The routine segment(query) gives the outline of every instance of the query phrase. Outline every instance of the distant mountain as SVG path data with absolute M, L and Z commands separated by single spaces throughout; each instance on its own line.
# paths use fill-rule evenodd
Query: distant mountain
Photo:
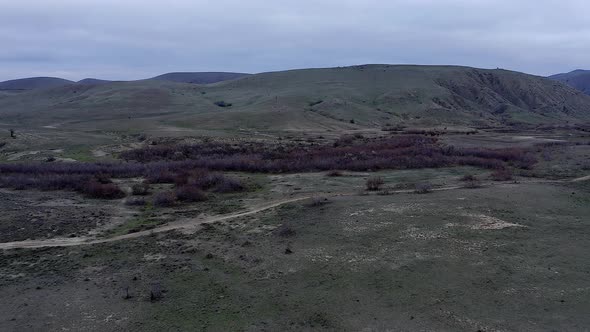
M 235 79 L 250 75 L 250 74 L 241 73 L 223 72 L 174 72 L 165 74 L 151 78 L 153 80 L 157 80 L 174 82 L 183 83 L 204 84 L 208 84 Z
M 548 78 L 565 83 L 589 95 L 590 95 L 590 70 L 582 70 L 578 69 L 568 73 L 564 73 L 551 76 Z
M 97 79 L 93 78 L 86 78 L 77 82 L 77 84 L 82 85 L 99 85 L 112 83 L 113 81 Z
M 34 77 L 32 78 L 28 78 L 11 80 L 0 82 L 0 90 L 5 90 L 18 91 L 39 89 L 56 87 L 68 85 L 75 82 L 67 80 L 61 78 L 49 77 Z
M 421 127 L 451 125 L 481 127 L 504 127 L 508 126 L 587 123 L 590 119 L 590 97 L 568 85 L 542 77 L 504 70 L 491 70 L 452 66 L 364 65 L 349 67 L 295 70 L 257 74 L 209 85 L 194 85 L 158 80 L 148 80 L 91 85 L 70 84 L 66 86 L 31 91 L 0 97 L 0 117 L 3 123 L 16 123 L 22 126 L 45 126 L 60 122 L 62 128 L 85 130 L 162 130 L 236 130 L 332 132 L 358 128 L 378 128 L 402 125 Z

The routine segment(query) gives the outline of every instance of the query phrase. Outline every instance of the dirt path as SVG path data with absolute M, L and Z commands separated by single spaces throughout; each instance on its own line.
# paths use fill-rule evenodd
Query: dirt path
M 237 218 L 255 214 L 287 204 L 305 200 L 312 198 L 311 195 L 297 197 L 279 200 L 264 205 L 260 205 L 250 210 L 231 214 L 214 216 L 202 218 L 185 219 L 170 223 L 153 229 L 102 239 L 98 239 L 91 237 L 58 238 L 39 240 L 29 240 L 12 242 L 0 243 L 0 249 L 25 249 L 55 247 L 67 247 L 85 245 L 90 245 L 113 242 L 127 239 L 131 239 L 150 235 L 175 230 L 194 228 L 202 224 L 218 222 Z M 315 196 L 324 197 L 330 197 L 353 196 L 359 193 L 335 193 L 329 194 L 319 193 Z M 440 191 L 453 190 L 463 188 L 460 186 L 452 186 L 450 187 L 436 188 L 431 191 Z M 401 194 L 414 193 L 416 190 L 398 190 L 394 191 L 389 191 L 390 194 Z
M 590 175 L 589 175 L 587 176 L 586 176 L 578 178 L 571 180 L 571 182 L 577 182 L 586 181 L 590 180 Z
M 0 249 L 15 249 L 57 247 L 66 247 L 107 243 L 128 239 L 137 238 L 150 235 L 174 230 L 194 228 L 202 224 L 218 222 L 237 218 L 255 214 L 287 204 L 305 200 L 313 197 L 308 195 L 294 198 L 283 199 L 255 207 L 250 210 L 231 214 L 181 220 L 164 225 L 153 229 L 102 239 L 87 237 L 59 238 L 40 240 L 31 240 L 0 243 Z M 326 197 L 354 196 L 359 193 L 336 193 L 328 194 L 318 193 L 317 196 Z M 443 191 L 454 190 L 464 188 L 463 186 L 452 186 L 432 189 L 431 191 Z M 404 190 L 389 191 L 389 194 L 396 194 L 415 193 L 414 189 Z M 575 182 L 590 180 L 590 175 L 568 181 Z M 531 184 L 536 182 L 527 182 Z
M 285 199 L 259 206 L 251 210 L 232 214 L 215 216 L 199 219 L 192 219 L 182 220 L 149 230 L 132 233 L 105 239 L 98 239 L 86 237 L 63 238 L 59 238 L 40 240 L 31 240 L 11 242 L 4 243 L 0 243 L 0 249 L 38 248 L 51 247 L 66 247 L 84 245 L 89 245 L 119 241 L 120 240 L 136 238 L 149 235 L 173 230 L 193 228 L 204 223 L 210 223 L 232 219 L 259 213 L 283 205 L 299 201 L 305 200 L 310 198 L 310 196 L 304 196 L 300 197 Z

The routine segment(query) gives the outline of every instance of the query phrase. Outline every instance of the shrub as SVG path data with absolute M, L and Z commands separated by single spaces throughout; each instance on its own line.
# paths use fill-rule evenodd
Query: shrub
M 338 177 L 343 176 L 343 173 L 340 171 L 336 170 L 333 170 L 329 171 L 326 175 L 326 176 L 331 177 Z
M 149 183 L 155 184 L 162 183 L 174 183 L 176 178 L 175 174 L 169 170 L 165 169 L 154 169 L 147 172 L 149 173 L 146 176 L 146 181 Z
M 139 184 L 134 184 L 132 187 L 132 194 L 138 196 L 144 196 L 149 194 L 149 185 L 146 183 L 137 183 Z
M 220 107 L 231 107 L 232 105 L 231 103 L 227 103 L 224 101 L 219 101 L 215 102 L 215 106 L 216 105 Z
M 366 182 L 366 189 L 370 191 L 379 191 L 384 183 L 384 179 L 378 176 L 372 176 L 368 178 Z
M 178 200 L 186 202 L 199 202 L 207 200 L 207 196 L 202 190 L 197 187 L 189 185 L 184 185 L 175 189 L 175 193 Z
M 477 177 L 471 174 L 468 174 L 464 176 L 461 179 L 461 181 L 468 182 L 472 181 L 476 181 L 477 179 Z
M 311 204 L 310 204 L 312 207 L 316 207 L 324 205 L 329 203 L 329 202 L 328 198 L 324 197 L 315 196 L 311 198 Z
M 94 178 L 97 182 L 103 184 L 107 184 L 112 183 L 112 181 L 110 177 L 107 174 L 103 173 L 99 173 L 95 175 Z
M 125 193 L 116 185 L 112 183 L 101 183 L 96 180 L 91 180 L 85 184 L 82 190 L 87 196 L 91 198 L 106 199 L 117 199 L 125 197 Z
M 288 238 L 288 237 L 292 237 L 296 235 L 296 231 L 292 229 L 292 228 L 288 226 L 282 225 L 276 232 L 278 236 Z
M 513 176 L 512 177 L 512 172 L 508 169 L 501 169 L 494 171 L 491 175 L 492 181 L 507 181 L 512 180 Z
M 239 192 L 244 190 L 245 188 L 240 181 L 234 178 L 230 178 L 222 176 L 217 179 L 217 181 L 215 185 L 214 191 L 220 193 L 224 193 Z
M 498 169 L 491 173 L 490 177 L 495 181 L 508 181 L 513 179 L 513 177 L 512 172 L 508 169 Z
M 431 192 L 433 186 L 432 185 L 432 184 L 424 182 L 425 183 L 420 183 L 416 185 L 415 192 L 421 194 L 425 194 Z
M 176 204 L 176 200 L 177 198 L 174 192 L 162 192 L 155 194 L 153 198 L 153 202 L 154 206 L 161 207 L 171 207 L 175 205 Z
M 467 181 L 464 187 L 467 188 L 472 189 L 479 188 L 481 187 L 481 183 L 478 179 L 474 179 L 476 180 Z

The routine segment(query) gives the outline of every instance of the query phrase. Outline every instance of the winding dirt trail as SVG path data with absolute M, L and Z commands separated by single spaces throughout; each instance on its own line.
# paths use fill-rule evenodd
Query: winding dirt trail
M 99 239 L 88 237 L 60 238 L 37 240 L 29 240 L 12 242 L 0 243 L 0 249 L 6 250 L 11 249 L 26 249 L 56 247 L 66 247 L 97 244 L 114 242 L 127 239 L 131 239 L 174 230 L 187 229 L 198 227 L 200 225 L 238 218 L 255 214 L 287 204 L 301 201 L 313 198 L 309 195 L 279 200 L 266 204 L 257 206 L 250 210 L 231 214 L 212 216 L 201 218 L 197 218 L 185 219 L 174 222 L 152 229 L 118 236 L 109 238 Z M 316 196 L 329 197 L 353 196 L 359 193 L 335 193 L 331 194 L 319 193 Z M 443 191 L 454 190 L 464 188 L 463 186 L 450 186 L 446 187 L 432 189 L 431 191 Z M 553 181 L 550 182 L 577 182 L 590 180 L 590 175 L 571 180 Z M 416 190 L 403 190 L 389 191 L 390 194 L 395 194 L 414 193 Z M 530 181 L 525 183 L 546 183 L 544 182 Z
M 99 239 L 87 237 L 61 238 L 38 240 L 29 240 L 12 242 L 0 243 L 0 249 L 42 248 L 49 247 L 65 247 L 106 243 L 118 241 L 126 239 L 130 239 L 173 230 L 194 228 L 199 225 L 207 223 L 212 223 L 246 216 L 255 214 L 287 204 L 309 199 L 311 196 L 301 196 L 301 197 L 285 199 L 259 206 L 251 210 L 231 214 L 214 216 L 203 218 L 181 220 L 174 222 L 152 229 L 103 239 Z

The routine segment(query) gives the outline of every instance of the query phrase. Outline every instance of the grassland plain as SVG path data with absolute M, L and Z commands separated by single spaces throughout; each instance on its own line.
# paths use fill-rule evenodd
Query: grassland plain
M 585 185 L 564 185 L 521 183 L 432 193 L 427 195 L 411 194 L 347 196 L 329 199 L 328 205 L 312 206 L 308 202 L 294 203 L 266 213 L 213 224 L 192 233 L 167 233 L 100 245 L 4 252 L 2 293 L 13 305 L 2 310 L 0 322 L 8 330 L 68 328 L 98 330 L 184 330 L 196 328 L 206 330 L 382 330 L 386 329 L 489 330 L 549 330 L 555 327 L 577 330 L 587 326 L 588 292 L 586 255 L 589 249 L 587 219 L 590 196 Z M 160 301 L 150 303 L 149 294 L 153 283 L 159 283 L 166 292 Z M 72 303 L 71 307 L 54 306 L 59 302 Z M 128 287 L 132 298 L 123 299 Z
M 101 331 L 291 331 L 310 330 L 346 331 L 423 330 L 458 331 L 498 331 L 583 330 L 590 326 L 590 266 L 587 259 L 590 249 L 590 138 L 587 125 L 588 97 L 561 84 L 536 77 L 499 70 L 482 70 L 460 67 L 387 66 L 383 65 L 268 73 L 210 85 L 196 85 L 150 81 L 64 87 L 0 96 L 2 129 L 16 128 L 16 139 L 7 138 L 1 149 L 4 188 L 0 192 L 0 298 L 0 331 L 76 330 Z M 303 163 L 302 150 L 316 156 L 330 156 L 330 163 Z M 177 191 L 188 186 L 198 191 L 183 192 L 184 201 L 157 201 L 161 194 L 178 199 Z M 97 193 L 112 199 L 98 199 L 83 186 L 86 182 L 97 188 L 118 190 Z M 366 190 L 368 178 L 379 179 L 376 190 Z M 85 183 L 64 182 L 64 173 Z M 392 160 L 375 163 L 380 152 Z M 397 140 L 415 145 L 393 147 Z M 408 129 L 419 135 L 408 141 Z M 76 161 L 93 161 L 87 164 L 64 164 Z

